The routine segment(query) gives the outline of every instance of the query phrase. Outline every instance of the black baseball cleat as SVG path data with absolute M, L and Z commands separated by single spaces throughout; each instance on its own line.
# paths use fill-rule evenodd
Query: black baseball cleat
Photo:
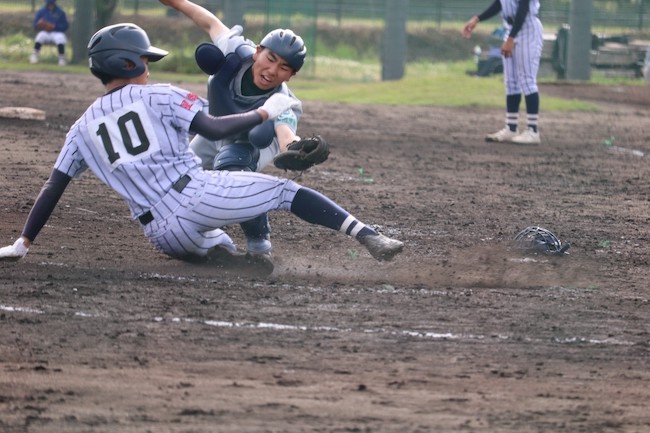
M 231 272 L 242 276 L 263 277 L 270 275 L 274 271 L 274 266 L 269 254 L 255 254 L 239 252 L 232 253 L 223 247 L 215 247 L 209 251 L 205 259 L 208 264 L 222 269 L 226 272 Z
M 369 235 L 360 239 L 359 242 L 366 247 L 370 254 L 378 261 L 390 261 L 398 254 L 403 251 L 404 242 L 389 238 L 381 234 Z

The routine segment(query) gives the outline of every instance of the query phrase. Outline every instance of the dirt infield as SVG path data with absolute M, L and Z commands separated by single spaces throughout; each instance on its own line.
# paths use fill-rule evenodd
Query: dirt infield
M 300 177 L 300 182 L 325 192 L 361 219 L 406 242 L 405 252 L 391 263 L 376 263 L 355 241 L 280 213 L 271 215 L 276 269 L 269 278 L 247 278 L 165 258 L 149 245 L 123 202 L 89 174 L 72 183 L 26 259 L 16 263 L 0 263 L 0 431 L 7 433 L 76 432 L 400 432 L 650 432 L 649 215 L 650 188 L 648 115 L 649 87 L 545 86 L 541 97 L 551 94 L 597 100 L 598 112 L 541 113 L 542 146 L 484 143 L 483 134 L 501 126 L 504 114 L 498 110 L 355 106 L 307 102 L 299 134 L 320 133 L 333 144 L 331 160 Z M 1 196 L 0 240 L 6 245 L 18 236 L 34 198 L 47 178 L 69 126 L 102 89 L 98 81 L 88 76 L 3 71 L 0 80 L 1 105 L 30 106 L 47 111 L 46 121 L 0 119 L 0 178 Z M 508 239 L 527 225 L 545 226 L 571 245 L 569 257 L 522 256 L 512 249 Z M 185 85 L 203 94 L 203 85 Z M 239 228 L 229 230 L 240 244 Z

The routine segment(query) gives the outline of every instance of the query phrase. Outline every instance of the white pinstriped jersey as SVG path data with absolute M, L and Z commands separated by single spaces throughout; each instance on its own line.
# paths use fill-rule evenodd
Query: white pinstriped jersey
M 166 84 L 150 85 L 128 85 L 98 98 L 74 124 L 67 135 L 65 143 L 57 159 L 54 168 L 72 177 L 77 177 L 88 168 L 99 178 L 127 201 L 134 218 L 148 210 L 162 199 L 171 188 L 173 183 L 183 175 L 200 167 L 200 161 L 189 148 L 188 135 L 189 127 L 196 113 L 207 108 L 207 101 L 186 90 Z
M 516 14 L 520 0 L 500 0 L 502 12 L 502 17 L 506 18 L 507 17 L 514 18 Z M 530 0 L 529 13 L 530 16 L 535 16 L 539 14 L 540 4 L 539 0 Z

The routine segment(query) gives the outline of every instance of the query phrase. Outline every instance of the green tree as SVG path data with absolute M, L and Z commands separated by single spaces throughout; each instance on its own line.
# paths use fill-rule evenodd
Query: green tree
M 75 0 L 75 9 L 73 25 L 71 30 L 72 34 L 72 48 L 73 50 L 71 63 L 80 64 L 87 61 L 87 44 L 95 29 L 93 25 L 95 10 L 95 0 Z
M 99 29 L 104 27 L 110 23 L 115 11 L 118 4 L 118 0 L 104 0 L 96 2 L 96 28 Z

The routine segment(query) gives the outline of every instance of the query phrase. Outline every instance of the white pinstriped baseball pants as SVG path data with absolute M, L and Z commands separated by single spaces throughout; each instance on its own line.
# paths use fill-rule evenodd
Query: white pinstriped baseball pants
M 511 57 L 506 58 L 502 56 L 504 71 L 504 79 L 506 95 L 522 94 L 527 95 L 538 92 L 537 79 L 543 47 L 543 27 L 541 22 L 537 16 L 528 16 L 522 28 L 515 38 L 515 45 Z M 506 37 L 511 29 L 507 26 Z
M 236 249 L 232 240 L 220 227 L 242 222 L 272 210 L 281 210 L 290 211 L 292 202 L 300 186 L 291 180 L 278 178 L 264 174 L 248 172 L 208 171 L 198 170 L 189 174 L 192 179 L 180 193 L 172 189 L 161 201 L 150 209 L 154 220 L 144 226 L 145 235 L 157 249 L 173 257 L 181 258 L 192 255 L 205 256 L 209 250 L 217 246 L 222 246 L 232 251 Z

